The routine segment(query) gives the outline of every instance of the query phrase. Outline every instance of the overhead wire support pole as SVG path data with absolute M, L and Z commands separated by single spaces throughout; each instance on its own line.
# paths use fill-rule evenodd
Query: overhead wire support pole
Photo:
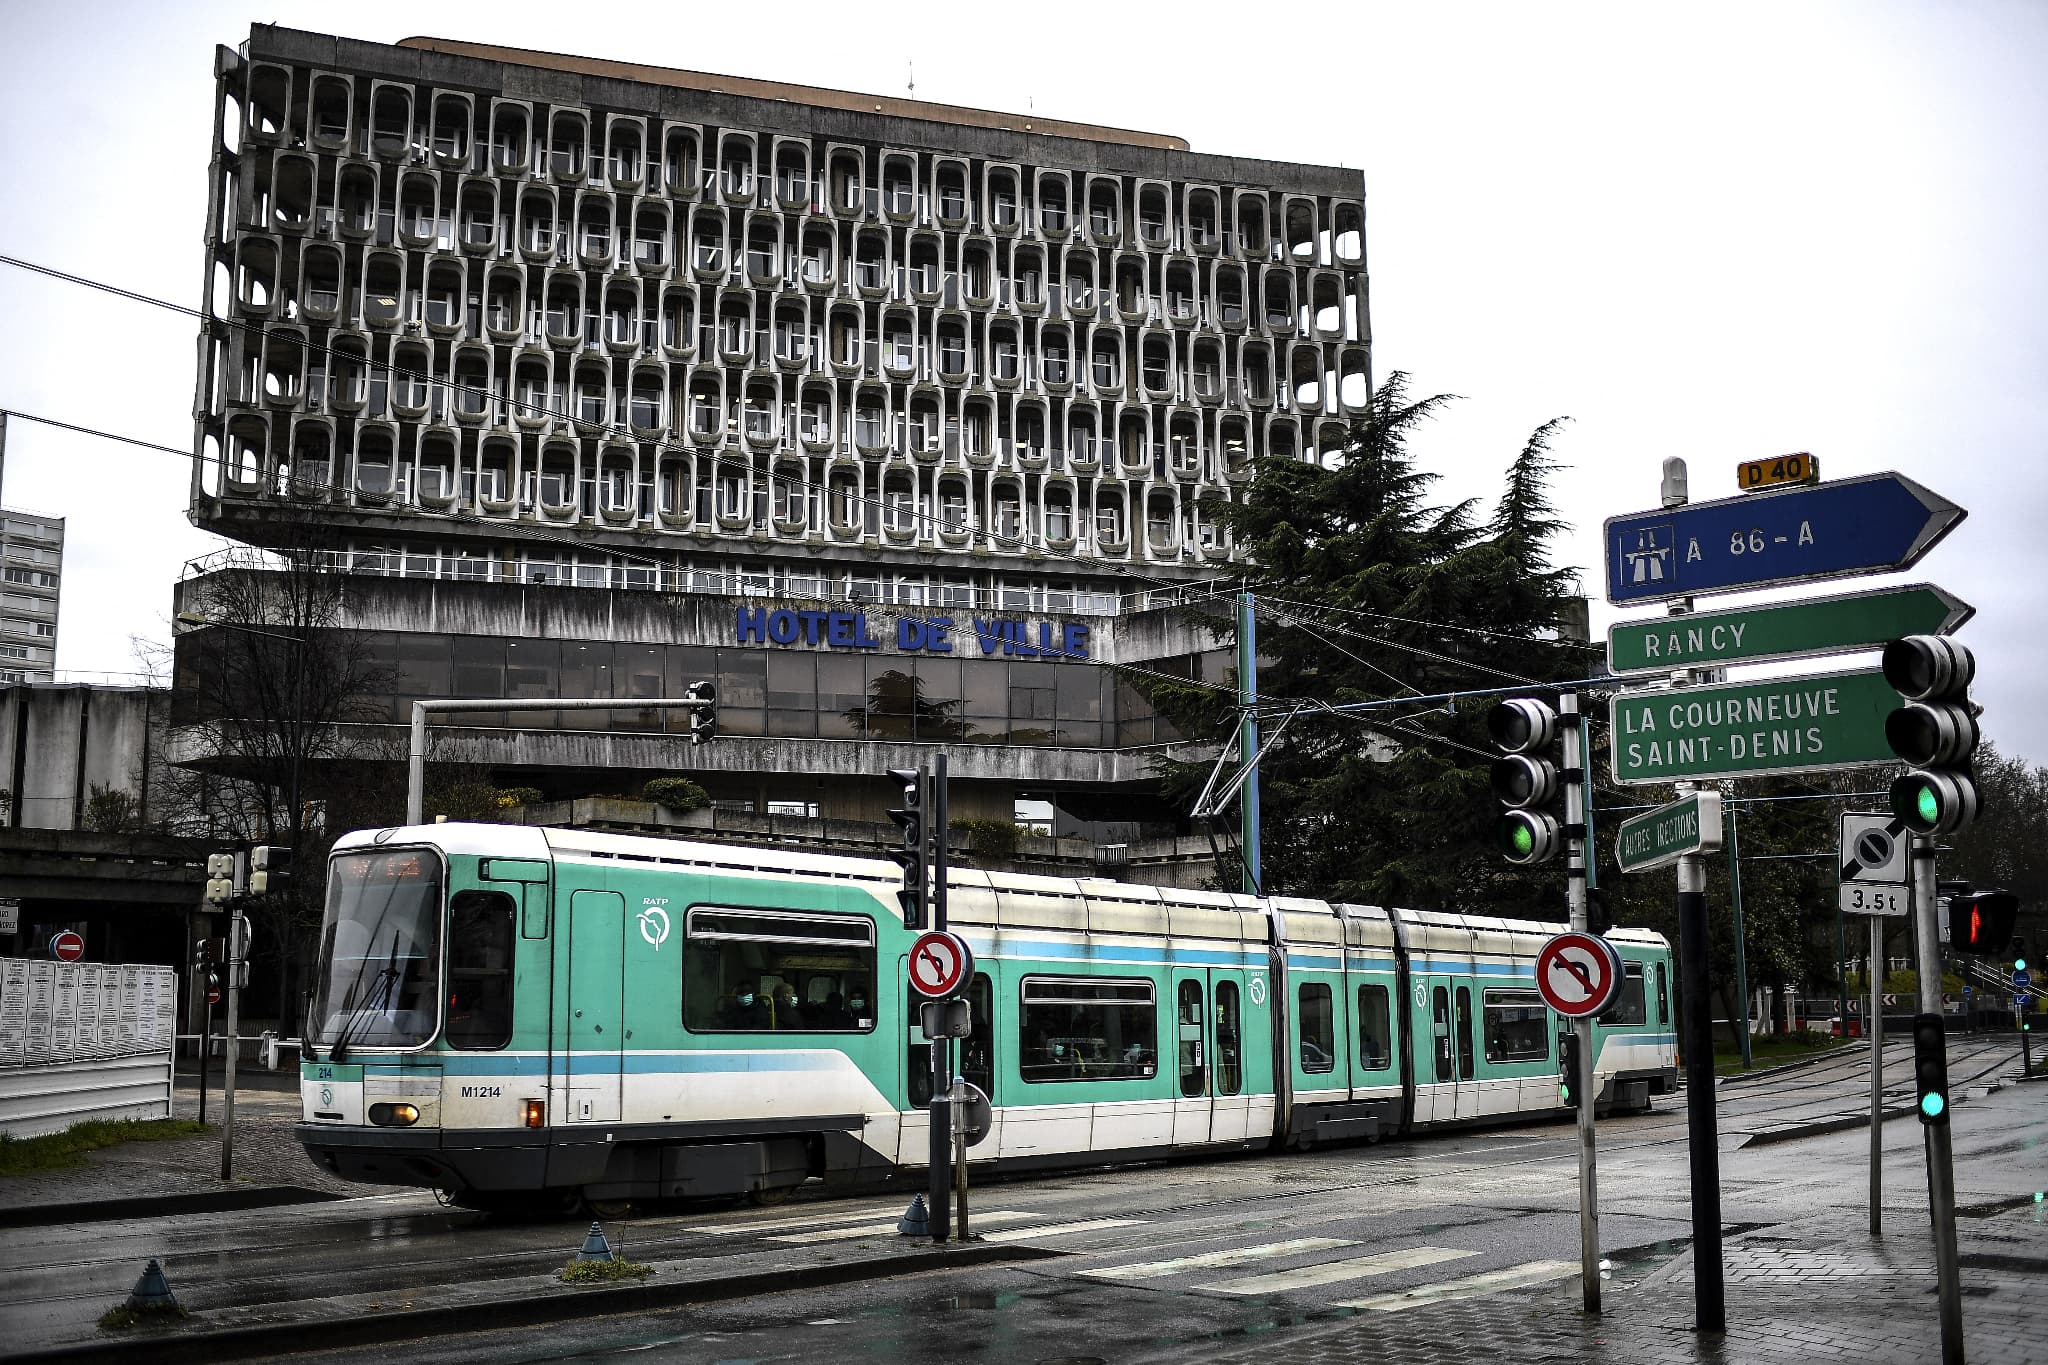
M 1253 758 L 1260 751 L 1257 719 L 1256 630 L 1252 593 L 1247 590 L 1238 595 L 1237 664 L 1241 705 L 1240 746 L 1246 761 L 1240 775 L 1240 851 L 1244 892 L 1253 895 L 1261 894 L 1259 785 Z
M 928 1211 L 931 1237 L 935 1245 L 947 1242 L 951 1236 L 952 1162 L 952 1040 L 942 1033 L 930 1042 L 929 1166 Z M 927 795 L 918 805 L 928 813 L 932 876 L 929 893 L 929 928 L 936 932 L 948 931 L 947 863 L 945 854 L 948 837 L 945 756 L 936 754 L 933 767 L 922 775 Z
M 1882 1235 L 1883 1079 L 1883 1025 L 1882 1004 L 1884 918 L 1869 915 L 1870 945 L 1866 971 L 1869 1001 L 1866 1030 L 1871 1050 L 1870 1092 L 1869 1231 L 1874 1236 Z
M 1590 755 L 1577 693 L 1568 691 L 1559 696 L 1558 709 L 1563 749 L 1567 887 L 1571 930 L 1582 933 L 1589 931 L 1588 896 L 1588 864 L 1591 853 L 1588 822 L 1587 780 Z M 1580 1074 L 1570 1079 L 1576 1095 L 1580 1192 L 1580 1224 L 1583 1306 L 1589 1314 L 1602 1312 L 1595 1135 L 1597 1095 L 1594 1090 L 1593 1021 L 1589 1016 L 1571 1021 L 1578 1043 Z

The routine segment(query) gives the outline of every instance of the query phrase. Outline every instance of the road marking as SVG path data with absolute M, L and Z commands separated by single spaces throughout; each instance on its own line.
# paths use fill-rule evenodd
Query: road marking
M 1079 1275 L 1103 1278 L 1132 1279 L 1158 1278 L 1191 1270 L 1221 1268 L 1288 1255 L 1351 1246 L 1357 1243 L 1340 1239 L 1311 1237 L 1188 1256 L 1167 1260 L 1082 1270 Z
M 1018 1228 L 989 1234 L 980 1240 L 991 1242 L 1010 1242 L 1047 1237 L 1061 1236 L 1088 1231 L 1126 1226 L 1141 1225 L 1145 1220 L 1116 1218 L 1105 1218 L 1034 1228 Z M 987 1221 L 989 1215 L 976 1213 L 972 1217 L 970 1226 Z
M 888 1207 L 862 1209 L 856 1212 L 814 1213 L 692 1229 L 695 1231 L 718 1236 L 746 1234 L 777 1229 L 810 1226 L 824 1226 L 876 1219 L 887 1215 Z
M 1208 1291 L 1235 1294 L 1265 1294 L 1285 1292 L 1348 1280 L 1376 1276 L 1476 1255 L 1475 1251 L 1423 1246 L 1368 1256 L 1352 1258 L 1284 1271 L 1246 1277 L 1201 1287 Z
M 1463 1279 L 1419 1286 L 1410 1289 L 1342 1303 L 1335 1306 L 1381 1312 L 1395 1312 L 1422 1305 L 1475 1297 L 1549 1282 L 1578 1273 L 1581 1267 L 1576 1262 L 1556 1261 L 1536 1261 Z
M 848 1227 L 836 1227 L 786 1235 L 765 1237 L 765 1241 L 794 1244 L 846 1240 L 870 1236 L 895 1235 L 899 1232 L 897 1221 Z M 1033 1219 L 1041 1215 L 1017 1211 L 994 1211 L 990 1212 L 976 1212 L 973 1216 L 973 1223 L 1008 1222 Z

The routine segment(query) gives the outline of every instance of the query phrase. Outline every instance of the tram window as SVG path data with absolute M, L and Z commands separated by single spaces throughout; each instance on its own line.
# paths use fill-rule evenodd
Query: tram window
M 1205 1068 L 1202 1036 L 1203 1006 L 1201 982 L 1183 979 L 1177 987 L 1177 1052 L 1180 1092 L 1183 1097 L 1194 1098 L 1202 1096 L 1205 1090 Z
M 683 1023 L 692 1032 L 869 1032 L 875 1026 L 875 932 L 872 920 L 862 917 L 697 906 L 688 912 L 683 967 Z
M 1447 988 L 1439 986 L 1432 990 L 1432 1008 L 1434 1028 L 1434 1073 L 1436 1082 L 1446 1082 L 1452 1079 L 1452 1063 L 1449 1010 L 1449 996 Z
M 1457 990 L 1457 1013 L 1459 1040 L 1458 1074 L 1461 1080 L 1469 1080 L 1475 1077 L 1475 1064 L 1471 991 L 1468 987 L 1460 986 Z
M 1335 1062 L 1335 1036 L 1332 993 L 1328 984 L 1304 983 L 1298 990 L 1298 1010 L 1300 1021 L 1300 1047 L 1301 1069 L 1307 1073 L 1321 1073 L 1333 1071 Z
M 1019 1073 L 1026 1082 L 1039 1082 L 1149 1078 L 1157 1073 L 1158 1026 L 1154 986 L 1150 981 L 1089 978 L 1027 977 L 1021 984 Z
M 1549 1033 L 1548 1014 L 1540 996 L 1533 991 L 1488 990 L 1482 993 L 1486 1058 L 1489 1062 L 1543 1061 L 1549 1057 Z
M 1639 963 L 1627 963 L 1621 992 L 1616 1003 L 1601 1020 L 1604 1025 L 1612 1027 L 1643 1025 L 1646 1021 L 1646 1004 L 1643 966 Z
M 1237 1095 L 1242 1089 L 1240 1008 L 1238 986 L 1233 982 L 1225 981 L 1217 984 L 1215 994 L 1217 1014 L 1215 1045 L 1216 1056 L 1215 1065 L 1216 1093 L 1220 1095 Z
M 1665 964 L 1660 961 L 1655 966 L 1655 975 L 1658 1022 L 1660 1026 L 1670 1024 L 1669 1002 Z
M 1384 1070 L 1392 1065 L 1392 1036 L 1390 1024 L 1388 989 L 1384 986 L 1360 985 L 1357 994 L 1357 1012 L 1359 1028 L 1359 1065 L 1366 1070 Z
M 492 1049 L 504 1047 L 510 1040 L 512 1027 L 512 991 L 515 905 L 503 892 L 470 890 L 457 893 L 451 900 L 445 1042 L 455 1049 Z

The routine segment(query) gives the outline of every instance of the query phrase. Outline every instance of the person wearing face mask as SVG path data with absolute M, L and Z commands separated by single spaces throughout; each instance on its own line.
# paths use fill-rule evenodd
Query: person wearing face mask
M 801 1029 L 805 1027 L 804 1015 L 792 986 L 786 981 L 778 986 L 769 998 L 769 1027 L 782 1030 Z
M 846 999 L 846 1008 L 851 1020 L 851 1027 L 864 1028 L 871 1026 L 871 1008 L 866 988 L 856 983 L 850 990 Z
M 771 1029 L 772 1022 L 768 1004 L 757 992 L 752 981 L 743 981 L 737 985 L 733 993 L 731 1006 L 722 1026 L 737 1030 Z

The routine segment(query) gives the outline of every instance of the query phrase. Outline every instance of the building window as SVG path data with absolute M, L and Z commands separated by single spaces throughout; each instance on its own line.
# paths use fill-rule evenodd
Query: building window
M 1305 983 L 1299 987 L 1298 1004 L 1300 1023 L 1300 1063 L 1302 1071 L 1309 1073 L 1326 1073 L 1334 1070 L 1334 1025 L 1332 992 L 1327 984 Z
M 874 1027 L 875 922 L 864 917 L 700 907 L 688 911 L 682 989 L 684 1025 L 693 1032 L 866 1032 Z
M 1483 992 L 1484 1035 L 1487 1060 L 1491 1063 L 1542 1061 L 1548 1059 L 1550 1030 L 1547 1010 L 1536 991 L 1489 990 Z
M 1389 994 L 1386 986 L 1360 985 L 1357 994 L 1357 1003 L 1359 1035 L 1359 1066 L 1366 1070 L 1384 1070 L 1393 1066 L 1392 1033 L 1390 1025 Z
M 815 819 L 820 818 L 820 804 L 816 801 L 794 800 L 769 800 L 766 804 L 766 813 L 772 816 L 790 816 Z
M 1083 1081 L 1151 1078 L 1157 1070 L 1157 1031 L 1155 990 L 1151 981 L 1086 978 L 1030 977 L 1021 983 L 1019 1072 L 1026 1082 Z
M 1055 833 L 1055 806 L 1050 800 L 1020 797 L 1013 802 L 1013 822 L 1035 834 L 1045 837 L 1053 837 Z
M 469 890 L 457 893 L 451 901 L 445 1042 L 455 1049 L 494 1049 L 504 1047 L 511 1039 L 515 907 L 511 897 L 502 892 Z

